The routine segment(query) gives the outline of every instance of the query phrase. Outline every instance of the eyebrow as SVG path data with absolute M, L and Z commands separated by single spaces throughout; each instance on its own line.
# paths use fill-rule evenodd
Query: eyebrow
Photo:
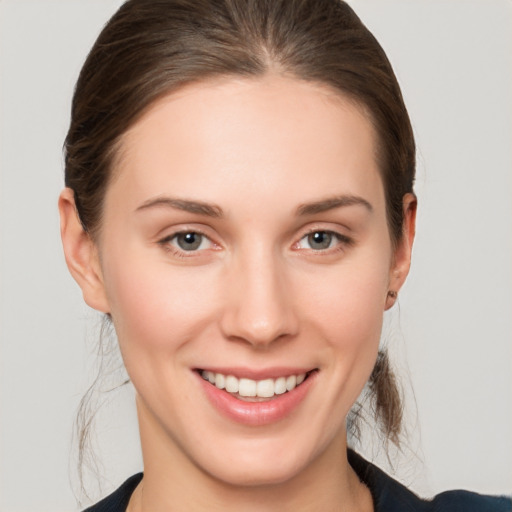
M 160 207 L 166 207 L 181 210 L 187 212 L 206 216 L 214 218 L 222 218 L 224 214 L 222 208 L 214 204 L 193 200 L 178 199 L 165 196 L 160 196 L 146 201 L 135 210 L 137 211 L 146 210 L 151 208 Z M 297 215 L 300 216 L 312 215 L 338 208 L 356 205 L 364 206 L 369 212 L 373 212 L 373 207 L 368 201 L 361 197 L 352 195 L 343 195 L 329 198 L 322 200 L 309 203 L 304 203 L 297 208 Z
M 315 202 L 302 204 L 297 209 L 297 213 L 299 216 L 310 215 L 321 213 L 337 208 L 358 205 L 365 207 L 369 212 L 373 212 L 373 206 L 365 199 L 361 197 L 352 195 L 342 195 L 329 198 Z
M 146 210 L 151 208 L 160 207 L 168 207 L 188 212 L 215 218 L 221 218 L 223 215 L 223 211 L 219 206 L 201 201 L 180 199 L 162 196 L 147 200 L 135 210 L 137 211 Z

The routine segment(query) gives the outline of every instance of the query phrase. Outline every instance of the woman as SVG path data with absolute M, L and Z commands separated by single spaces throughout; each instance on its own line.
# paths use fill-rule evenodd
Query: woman
M 347 448 L 347 417 L 367 382 L 375 397 L 378 419 L 387 438 L 399 440 L 401 409 L 394 381 L 379 345 L 384 310 L 392 308 L 408 273 L 415 226 L 416 198 L 414 194 L 415 146 L 409 119 L 394 74 L 380 46 L 347 5 L 336 1 L 131 1 L 126 2 L 101 33 L 83 68 L 74 97 L 71 126 L 66 141 L 66 188 L 60 196 L 61 229 L 67 263 L 89 306 L 108 315 L 114 325 L 127 371 L 136 390 L 144 469 L 93 510 L 302 510 L 509 510 L 511 501 L 460 492 L 442 494 L 431 503 L 421 500 Z

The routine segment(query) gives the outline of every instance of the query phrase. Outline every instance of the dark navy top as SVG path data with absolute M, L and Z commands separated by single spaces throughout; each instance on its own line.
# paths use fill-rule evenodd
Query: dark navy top
M 443 492 L 430 500 L 424 500 L 390 477 L 376 466 L 368 462 L 350 449 L 348 455 L 349 462 L 361 480 L 369 488 L 373 498 L 375 512 L 512 512 L 512 499 L 505 497 L 499 497 L 487 496 L 460 490 Z M 130 478 L 112 494 L 95 505 L 85 510 L 84 512 L 125 512 L 131 495 L 144 475 L 140 473 Z

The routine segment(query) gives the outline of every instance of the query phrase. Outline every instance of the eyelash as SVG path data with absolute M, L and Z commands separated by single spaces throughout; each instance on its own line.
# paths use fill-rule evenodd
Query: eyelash
M 344 250 L 348 247 L 354 245 L 354 240 L 347 236 L 335 231 L 319 228 L 315 228 L 304 234 L 292 247 L 296 250 L 304 250 L 316 254 L 331 254 Z M 219 246 L 212 241 L 208 236 L 199 230 L 183 230 L 171 234 L 158 241 L 157 243 L 174 256 L 180 258 L 185 258 L 197 256 L 198 254 L 206 249 L 196 249 L 188 251 L 179 248 L 171 242 L 181 235 L 193 234 L 202 237 L 199 248 L 206 239 L 210 245 L 218 248 Z M 321 233 L 329 236 L 337 241 L 334 247 L 328 247 L 324 249 L 304 248 L 299 247 L 299 244 L 305 239 L 312 235 Z
M 328 247 L 324 249 L 313 249 L 315 248 L 303 249 L 314 254 L 332 254 L 337 252 L 346 250 L 347 247 L 350 247 L 355 244 L 353 239 L 343 234 L 331 230 L 319 228 L 314 228 L 309 231 L 302 236 L 299 241 L 293 245 L 300 251 L 299 245 L 302 241 L 306 239 L 310 236 L 316 234 L 320 234 L 320 233 L 331 236 L 332 238 L 338 240 L 334 247 Z
M 158 241 L 158 244 L 162 246 L 165 250 L 169 252 L 174 256 L 180 258 L 185 258 L 197 256 L 197 253 L 202 251 L 200 250 L 192 250 L 188 251 L 179 248 L 172 243 L 172 241 L 181 235 L 185 235 L 192 234 L 202 237 L 200 244 L 201 246 L 206 239 L 213 247 L 217 245 L 205 234 L 199 230 L 193 229 L 189 230 L 184 230 L 173 233 L 169 235 Z

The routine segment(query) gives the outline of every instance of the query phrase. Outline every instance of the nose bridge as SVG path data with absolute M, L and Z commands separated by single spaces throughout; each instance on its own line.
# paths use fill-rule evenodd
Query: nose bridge
M 295 334 L 297 327 L 297 323 L 285 272 L 285 265 L 280 255 L 270 249 L 264 247 L 254 248 L 252 250 L 241 253 L 230 263 L 227 296 L 222 325 L 225 335 L 231 338 L 242 339 L 256 346 L 265 346 L 282 337 Z

